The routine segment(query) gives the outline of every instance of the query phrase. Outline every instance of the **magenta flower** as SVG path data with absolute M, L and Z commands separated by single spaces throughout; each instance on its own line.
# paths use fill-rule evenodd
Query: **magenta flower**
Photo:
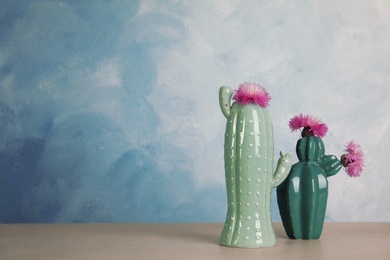
M 300 114 L 296 116 L 290 119 L 289 124 L 291 130 L 294 131 L 299 130 L 297 129 L 303 128 L 302 133 L 302 137 L 311 136 L 316 136 L 321 138 L 325 136 L 328 130 L 328 126 L 319 119 L 311 115 L 306 115 Z
M 240 87 L 234 92 L 233 99 L 234 100 L 238 103 L 244 105 L 254 103 L 264 108 L 268 107 L 270 99 L 271 99 L 269 94 L 268 93 L 265 89 L 265 88 L 258 84 L 245 82 L 247 83 L 245 83 L 238 86 Z
M 360 145 L 356 144 L 353 140 L 349 142 L 348 141 L 345 151 L 348 153 L 341 156 L 341 163 L 346 167 L 346 171 L 349 177 L 359 177 L 363 169 L 364 165 L 364 155 Z

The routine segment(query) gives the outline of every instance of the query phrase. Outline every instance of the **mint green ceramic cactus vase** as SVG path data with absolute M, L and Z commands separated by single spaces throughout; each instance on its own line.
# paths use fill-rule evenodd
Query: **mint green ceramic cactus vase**
M 219 93 L 219 99 L 222 112 L 227 119 L 224 149 L 225 172 L 228 206 L 225 224 L 220 237 L 220 244 L 225 246 L 249 248 L 269 247 L 274 245 L 276 241 L 271 219 L 270 205 L 271 201 L 271 188 L 280 185 L 288 174 L 291 166 L 290 154 L 280 152 L 281 157 L 278 161 L 276 171 L 273 173 L 274 163 L 274 144 L 272 123 L 267 108 L 270 97 L 263 87 L 256 84 L 246 83 L 241 85 L 235 93 L 228 87 L 221 87 Z M 231 105 L 232 95 L 235 102 Z

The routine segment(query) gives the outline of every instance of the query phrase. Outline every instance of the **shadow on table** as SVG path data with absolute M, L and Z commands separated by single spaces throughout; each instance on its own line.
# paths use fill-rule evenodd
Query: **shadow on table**
M 179 229 L 177 231 L 164 233 L 167 236 L 177 239 L 183 239 L 189 241 L 195 241 L 204 243 L 211 244 L 219 245 L 220 233 L 221 235 L 223 225 L 219 223 L 218 224 L 214 223 L 206 223 L 208 224 L 202 223 L 204 224 L 185 224 Z M 277 240 L 290 240 L 285 233 L 283 229 L 278 226 L 274 229 Z

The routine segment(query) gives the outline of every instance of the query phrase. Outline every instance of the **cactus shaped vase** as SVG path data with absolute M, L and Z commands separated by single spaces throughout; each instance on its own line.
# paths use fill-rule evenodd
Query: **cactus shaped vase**
M 274 246 L 276 240 L 271 219 L 270 205 L 271 201 L 271 188 L 279 185 L 286 177 L 291 167 L 290 154 L 280 152 L 281 157 L 278 161 L 276 170 L 274 173 L 274 144 L 272 123 L 267 108 L 270 97 L 264 88 L 257 84 L 243 83 L 235 93 L 228 87 L 221 87 L 219 93 L 220 108 L 227 120 L 226 126 L 224 150 L 225 172 L 228 206 L 226 220 L 220 238 L 220 245 L 233 247 L 254 248 Z M 234 101 L 231 106 L 232 95 Z
M 296 150 L 299 161 L 292 166 L 289 176 L 285 180 L 277 189 L 277 195 L 278 205 L 283 225 L 287 235 L 291 238 L 300 239 L 318 239 L 321 235 L 326 211 L 328 192 L 328 182 L 327 178 L 338 173 L 343 166 L 336 156 L 332 155 L 325 155 L 325 149 L 321 138 L 314 136 L 308 136 L 300 139 L 297 143 Z
M 317 239 L 321 236 L 326 210 L 328 194 L 328 182 L 327 178 L 338 173 L 343 166 L 346 167 L 347 174 L 351 177 L 358 177 L 362 171 L 364 166 L 364 156 L 361 147 L 352 140 L 346 146 L 345 153 L 341 156 L 340 161 L 335 155 L 325 155 L 325 150 L 323 142 L 321 138 L 326 135 L 328 128 L 320 119 L 312 116 L 299 114 L 290 120 L 289 125 L 292 131 L 302 129 L 301 134 L 302 138 L 298 140 L 296 147 L 296 151 L 299 161 L 291 167 L 289 175 L 277 189 L 277 197 L 279 209 L 285 231 L 290 238 L 301 239 Z

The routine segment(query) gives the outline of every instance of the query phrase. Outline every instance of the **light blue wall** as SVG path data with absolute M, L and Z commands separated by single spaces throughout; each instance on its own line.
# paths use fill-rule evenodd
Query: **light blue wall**
M 338 1 L 145 1 L 58 1 L 54 0 L 18 1 L 9 0 L 1 2 L 0 15 L 0 222 L 59 222 L 224 221 L 226 206 L 223 160 L 223 137 L 225 121 L 218 107 L 218 89 L 220 85 L 236 86 L 249 80 L 264 85 L 272 97 L 270 109 L 274 124 L 276 155 L 280 149 L 293 152 L 299 134 L 289 132 L 288 119 L 301 112 L 318 116 L 329 126 L 328 135 L 323 139 L 328 153 L 341 155 L 347 141 L 354 139 L 363 146 L 366 156 L 366 166 L 361 179 L 349 179 L 343 171 L 329 179 L 330 192 L 328 202 L 327 221 L 390 221 L 390 176 L 387 171 L 390 124 L 390 2 L 385 0 L 371 1 L 356 0 Z M 272 218 L 280 220 L 275 199 L 272 204 Z

